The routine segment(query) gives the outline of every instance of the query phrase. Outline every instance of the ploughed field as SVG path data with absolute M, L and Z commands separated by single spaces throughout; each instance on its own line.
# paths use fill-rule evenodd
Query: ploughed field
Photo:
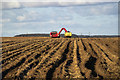
M 118 38 L 49 38 L 31 37 L 13 37 L 9 38 L 2 38 L 2 60 L 1 58 L 2 66 L 2 76 L 4 79 L 7 78 L 18 79 L 16 78 L 25 79 L 40 79 L 42 78 L 50 80 L 51 79 L 62 78 L 60 79 L 67 78 L 71 79 L 74 78 L 102 78 L 114 78 L 120 78 L 120 63 L 119 52 L 120 52 L 118 48 L 120 46 L 118 43 Z

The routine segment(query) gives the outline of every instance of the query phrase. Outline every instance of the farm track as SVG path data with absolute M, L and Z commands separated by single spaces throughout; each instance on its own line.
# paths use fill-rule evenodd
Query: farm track
M 14 37 L 16 38 L 3 38 L 2 47 L 2 61 L 1 59 L 2 65 L 2 75 L 3 79 L 11 78 L 16 79 L 39 79 L 43 78 L 47 80 L 58 79 L 58 78 L 67 79 L 65 78 L 70 79 L 75 78 L 73 79 L 80 78 L 85 79 L 89 78 L 93 78 L 98 79 L 96 78 L 102 79 L 107 78 L 116 79 L 114 78 L 119 79 L 120 73 L 120 62 L 118 47 L 118 38 L 52 38 L 37 38 L 39 37 L 33 38 L 20 38 Z

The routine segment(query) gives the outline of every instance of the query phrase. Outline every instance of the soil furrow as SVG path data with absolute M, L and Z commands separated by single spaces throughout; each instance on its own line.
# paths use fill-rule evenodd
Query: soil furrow
M 91 73 L 91 77 L 97 77 L 97 73 L 95 71 L 95 64 L 97 59 L 95 57 L 91 56 L 90 56 L 89 60 L 86 62 L 85 67 L 91 70 L 92 72 Z
M 46 49 L 46 47 L 49 47 L 46 45 L 45 46 L 41 47 L 38 46 L 38 48 L 32 50 L 31 53 L 33 55 L 28 56 L 31 58 L 31 56 L 35 57 L 33 56 L 37 54 L 34 53 L 35 50 L 37 53 L 37 50 L 43 50 L 40 52 L 43 52 L 45 48 Z M 47 45 L 53 44 L 56 42 L 53 42 Z M 44 47 L 44 49 L 42 49 L 43 47 Z M 27 54 L 27 53 L 26 52 L 26 54 Z
M 34 64 L 36 62 L 40 61 L 42 59 L 41 56 L 43 56 L 45 52 L 46 52 L 53 47 L 52 46 L 49 46 L 49 49 L 46 49 L 46 47 L 48 47 L 47 45 L 45 47 L 43 47 L 43 49 L 41 48 L 41 51 L 40 50 L 38 54 L 36 54 L 35 53 L 31 57 L 29 57 L 30 59 L 27 60 L 21 67 L 24 71 L 20 71 L 19 73 L 16 73 L 17 76 L 20 77 L 21 75 L 24 75 L 22 77 L 26 76 L 28 72 L 29 73 L 28 71 L 32 69 L 34 69 L 31 65 Z M 24 67 L 25 65 L 28 65 L 28 66 Z M 56 44 L 54 44 L 55 46 L 53 46 L 54 47 L 56 46 Z M 38 57 L 38 55 L 41 55 Z M 34 58 L 31 60 L 31 58 Z M 37 58 L 35 58 L 37 56 Z M 29 67 L 30 65 L 31 67 Z M 36 67 L 38 64 L 35 67 Z M 45 49 L 46 49 L 46 50 Z M 31 60 L 31 61 L 30 60 Z M 30 62 L 29 62 L 30 61 Z M 28 62 L 29 62 L 29 63 Z M 23 67 L 23 68 L 22 68 Z M 30 72 L 31 72 L 31 71 Z
M 8 46 L 4 48 L 3 46 L 2 51 L 4 54 L 5 52 L 12 51 L 24 47 L 27 45 L 31 44 L 31 43 L 36 42 L 36 41 L 33 40 L 33 41 L 23 41 L 23 43 L 19 43 L 14 45 Z M 47 40 L 46 41 L 47 41 Z M 37 41 L 38 42 L 38 41 Z M 43 41 L 42 42 L 43 42 Z
M 14 53 L 14 54 L 7 57 L 5 59 L 3 58 L 2 62 L 4 65 L 5 61 L 9 60 L 9 62 L 11 58 L 13 60 L 16 59 L 17 56 L 17 59 L 19 54 L 19 56 L 22 55 L 30 50 L 31 52 L 31 50 L 35 50 L 37 48 L 43 47 L 38 45 L 41 45 L 39 44 L 35 45 L 34 45 L 31 47 L 28 46 L 28 49 L 27 46 L 25 51 L 23 47 L 23 50 L 19 51 L 21 52 Z M 14 58 L 14 59 L 13 59 L 13 58 Z
M 30 69 L 30 71 L 26 73 L 28 78 L 29 78 L 29 74 L 30 76 L 32 71 L 32 75 L 33 74 L 33 69 L 34 70 L 39 66 L 42 59 L 42 57 L 38 57 L 40 58 L 36 59 L 40 61 L 38 65 L 37 66 L 36 65 L 34 69 L 33 67 L 31 71 L 30 68 L 31 69 L 30 67 L 29 71 Z M 21 70 L 22 73 L 18 72 L 20 73 L 17 73 L 17 75 L 22 74 L 24 73 L 22 72 Z M 41 53 L 42 56 L 45 55 L 46 51 L 42 54 Z M 29 63 L 30 64 L 33 62 Z M 42 50 L 44 50 L 43 48 Z M 26 70 L 25 68 L 24 70 Z M 53 46 L 53 48 L 54 48 L 54 47 Z M 41 50 L 41 52 L 42 52 L 42 51 Z M 42 60 L 42 62 L 43 62 L 43 61 Z M 24 75 L 25 75 L 26 74 L 24 74 Z
M 99 49 L 100 47 L 100 49 L 104 54 L 111 62 L 115 61 L 115 63 L 118 59 L 118 57 L 110 52 L 107 48 L 97 43 L 96 44 L 96 45 Z
M 22 58 L 18 63 L 14 65 L 2 72 L 2 77 L 4 78 L 9 72 L 17 67 L 18 67 L 22 64 L 24 63 L 25 59 L 26 58 Z
M 22 50 L 26 49 L 26 47 L 30 48 L 32 46 L 39 43 L 44 43 L 42 42 L 30 42 L 32 43 L 23 47 L 12 51 L 7 51 L 9 52 L 1 53 L 3 54 L 3 58 L 12 54 L 16 52 L 20 52 Z
M 31 52 L 28 51 L 27 52 L 26 54 L 23 54 L 23 56 L 29 57 L 30 55 L 28 55 L 28 54 L 33 54 L 34 53 L 35 49 L 32 50 L 31 48 Z M 19 60 L 19 58 L 15 60 L 14 62 L 17 62 Z M 7 67 L 7 65 L 5 67 L 3 67 L 3 70 L 4 68 Z M 8 64 L 8 67 L 10 64 Z M 27 53 L 29 53 L 27 54 Z M 22 57 L 22 56 L 20 58 Z M 38 46 L 39 47 L 39 46 Z M 38 49 L 39 49 L 39 48 Z
M 83 78 L 82 73 L 81 75 L 80 69 L 78 63 L 80 62 L 77 60 L 81 58 L 78 58 L 77 53 L 78 55 L 77 50 L 77 42 L 78 41 L 74 40 L 74 44 L 73 55 L 73 62 L 69 68 L 70 74 L 70 78 Z
M 50 80 L 59 79 L 71 79 L 69 80 L 76 79 L 116 79 L 116 80 L 120 78 L 120 69 L 119 52 L 118 48 L 119 46 L 118 42 L 118 38 L 50 38 L 32 37 L 7 37 L 3 39 L 0 45 L 1 46 L 2 46 L 0 49 L 4 52 L 0 55 L 2 59 L 0 59 L 2 68 L 0 71 L 0 74 L 2 74 L 3 79 L 17 79 L 15 80 L 24 79 L 31 79 L 29 80 L 42 79 Z
M 83 39 L 81 39 L 82 44 L 84 48 L 84 51 L 87 51 L 87 49 L 83 41 Z
M 53 74 L 58 66 L 60 66 L 61 62 L 62 64 L 66 59 L 66 55 L 69 51 L 69 46 L 70 42 L 69 42 L 66 47 L 63 53 L 62 52 L 62 56 L 61 59 L 56 61 L 53 65 L 52 68 L 50 68 L 46 75 L 46 80 L 52 80 Z
M 68 71 L 69 67 L 73 61 L 73 41 L 72 39 L 69 45 L 69 51 L 66 56 L 67 59 L 62 63 L 61 63 L 59 67 L 57 67 L 53 75 L 54 75 L 53 78 L 66 78 L 70 77 L 69 70 Z
M 78 41 L 79 51 L 81 61 L 80 65 L 81 73 L 84 77 L 85 78 L 90 78 L 90 76 L 91 70 L 87 69 L 85 66 L 86 60 L 87 62 L 90 56 L 91 55 L 84 50 L 84 46 L 82 40 L 81 39 Z
M 32 43 L 33 42 L 29 43 L 31 42 L 23 42 L 25 43 L 21 43 L 14 45 L 13 45 L 10 47 L 2 48 L 2 52 L 3 54 L 7 52 L 15 50 L 26 46 Z

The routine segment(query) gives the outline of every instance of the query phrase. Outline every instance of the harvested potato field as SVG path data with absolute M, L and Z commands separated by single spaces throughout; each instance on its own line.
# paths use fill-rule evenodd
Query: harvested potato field
M 1 74 L 2 72 L 2 78 L 5 79 L 11 78 L 14 79 L 44 79 L 48 80 L 61 78 L 59 79 L 74 79 L 72 78 L 79 79 L 93 78 L 98 79 L 96 78 L 105 79 L 109 78 L 114 79 L 119 79 L 120 77 L 120 64 L 119 51 L 118 47 L 120 47 L 120 44 L 118 44 L 118 38 L 69 38 L 49 38 L 31 37 L 5 37 L 7 38 L 2 38 L 2 60 L 1 58 L 2 66 L 1 64 L 2 68 Z

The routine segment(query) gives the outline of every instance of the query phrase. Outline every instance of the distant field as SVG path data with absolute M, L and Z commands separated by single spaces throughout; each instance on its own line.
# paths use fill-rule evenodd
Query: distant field
M 68 79 L 77 78 L 103 78 L 107 79 L 108 78 L 120 78 L 120 64 L 119 51 L 118 47 L 120 47 L 120 44 L 118 44 L 118 38 L 69 38 L 54 38 L 26 37 L 3 37 L 2 40 L 2 50 L 2 61 L 1 59 L 2 65 L 2 77 L 5 78 L 13 78 L 11 79 L 20 78 L 31 79 L 38 78 L 36 79 L 44 78 L 49 80 L 55 78 L 70 78 Z

